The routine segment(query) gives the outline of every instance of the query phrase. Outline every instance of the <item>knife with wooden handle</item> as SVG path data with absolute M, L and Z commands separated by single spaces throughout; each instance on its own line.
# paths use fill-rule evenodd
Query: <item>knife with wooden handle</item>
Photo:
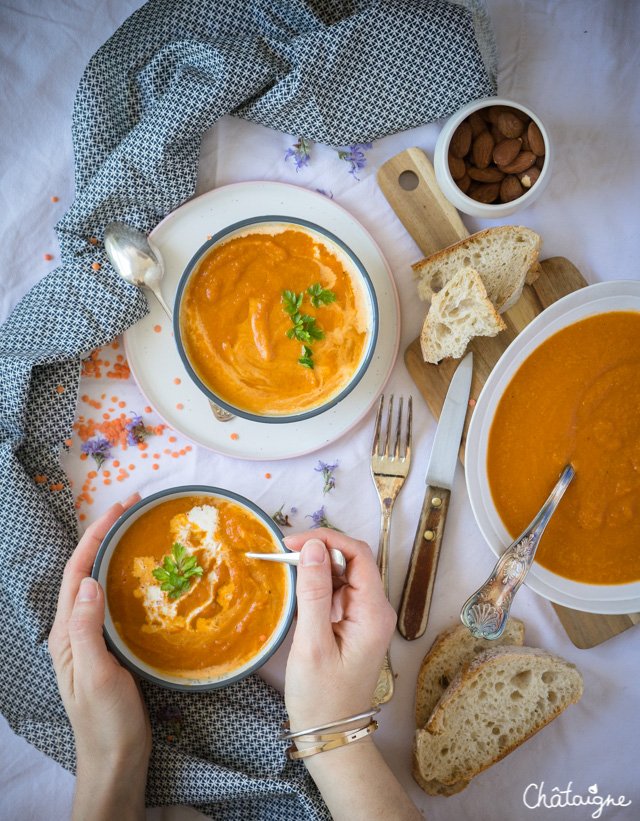
M 413 640 L 423 635 L 426 629 L 455 470 L 467 411 L 473 370 L 473 355 L 469 352 L 460 363 L 451 381 L 439 420 L 426 476 L 427 488 L 407 571 L 398 618 L 398 630 L 405 639 Z

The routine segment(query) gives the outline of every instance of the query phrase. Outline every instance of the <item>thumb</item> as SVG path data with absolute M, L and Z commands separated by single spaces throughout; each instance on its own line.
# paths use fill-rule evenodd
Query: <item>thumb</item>
M 331 624 L 331 611 L 333 592 L 331 569 L 329 555 L 324 543 L 318 539 L 310 539 L 303 545 L 297 572 L 297 582 L 296 589 L 298 604 L 298 621 L 295 635 L 312 644 L 324 643 L 329 640 L 333 642 L 333 632 Z
M 80 675 L 95 671 L 109 659 L 102 632 L 105 610 L 104 595 L 101 587 L 92 577 L 82 579 L 68 624 L 68 632 L 72 652 L 74 668 Z

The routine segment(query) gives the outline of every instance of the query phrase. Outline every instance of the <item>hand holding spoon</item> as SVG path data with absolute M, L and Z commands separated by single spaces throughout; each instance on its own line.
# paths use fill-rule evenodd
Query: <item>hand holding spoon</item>
M 283 553 L 256 553 L 248 552 L 244 555 L 248 558 L 258 559 L 289 564 L 297 566 L 299 563 L 301 553 L 294 551 Z M 346 561 L 344 556 L 339 550 L 333 549 L 329 549 L 332 575 L 339 577 L 343 576 L 346 570 Z
M 498 639 L 502 635 L 508 621 L 510 609 L 513 599 L 533 563 L 537 548 L 546 526 L 575 473 L 571 465 L 567 465 L 562 472 L 556 485 L 537 515 L 526 529 L 503 553 L 485 584 L 469 598 L 461 610 L 461 619 L 474 637 L 492 640 Z
M 172 320 L 172 312 L 165 302 L 160 289 L 160 283 L 164 274 L 163 262 L 160 253 L 151 249 L 147 237 L 144 233 L 121 222 L 111 222 L 106 226 L 104 234 L 104 245 L 108 258 L 117 272 L 126 282 L 139 288 L 146 288 L 152 291 L 169 319 Z M 211 408 L 217 420 L 223 422 L 233 419 L 234 415 L 210 401 Z

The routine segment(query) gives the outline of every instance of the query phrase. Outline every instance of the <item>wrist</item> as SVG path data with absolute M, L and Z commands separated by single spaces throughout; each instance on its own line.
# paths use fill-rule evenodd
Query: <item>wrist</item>
M 356 741 L 335 749 L 327 751 L 302 759 L 309 773 L 319 787 L 323 785 L 325 781 L 331 782 L 331 779 L 335 777 L 336 769 L 340 769 L 343 774 L 354 771 L 359 771 L 366 766 L 364 762 L 379 755 L 373 739 L 370 735 Z M 312 745 L 308 743 L 305 745 L 301 744 L 297 747 L 301 749 Z
M 106 821 L 115 817 L 122 821 L 145 818 L 145 799 L 148 758 L 125 756 L 98 758 L 94 755 L 84 756 L 79 751 L 73 817 L 73 821 L 83 821 L 87 819 L 94 821 Z

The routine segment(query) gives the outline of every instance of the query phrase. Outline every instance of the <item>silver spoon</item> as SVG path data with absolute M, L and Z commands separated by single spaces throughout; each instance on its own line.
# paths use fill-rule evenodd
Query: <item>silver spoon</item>
M 511 605 L 517 591 L 524 580 L 534 560 L 538 545 L 545 529 L 561 498 L 576 473 L 571 465 L 567 465 L 562 472 L 558 481 L 550 495 L 536 516 L 526 529 L 503 553 L 485 584 L 469 598 L 461 610 L 461 619 L 474 637 L 492 640 L 498 639 L 502 634 L 507 624 Z
M 165 302 L 160 289 L 160 283 L 164 274 L 163 262 L 159 251 L 151 249 L 147 237 L 144 233 L 121 222 L 111 222 L 106 226 L 104 234 L 104 245 L 108 258 L 117 272 L 126 282 L 139 288 L 145 288 L 152 291 L 168 317 L 172 320 L 172 312 Z M 210 401 L 211 408 L 217 420 L 223 422 L 233 419 L 234 415 Z
M 248 558 L 259 559 L 287 564 L 297 566 L 301 557 L 299 552 L 292 551 L 284 553 L 258 553 L 248 552 L 244 555 Z M 332 576 L 343 576 L 346 570 L 346 561 L 344 556 L 339 550 L 333 549 L 329 549 L 331 564 Z
M 147 288 L 153 292 L 168 317 L 172 320 L 172 312 L 165 302 L 160 289 L 160 284 L 164 273 L 162 259 L 158 251 L 152 251 L 146 235 L 140 231 L 120 222 L 111 222 L 106 226 L 104 234 L 104 245 L 107 255 L 113 266 L 120 276 L 130 284 L 140 288 Z

